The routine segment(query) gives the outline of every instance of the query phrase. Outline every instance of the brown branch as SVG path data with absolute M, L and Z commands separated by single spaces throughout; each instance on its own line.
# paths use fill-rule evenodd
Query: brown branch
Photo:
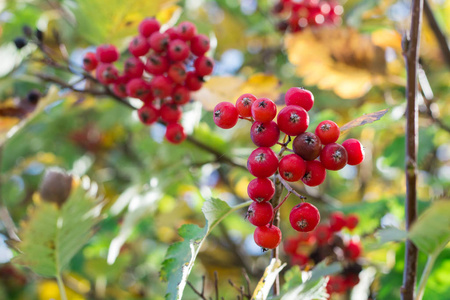
M 205 278 L 203 275 L 203 281 L 202 290 L 201 294 L 198 290 L 197 292 L 196 288 L 188 281 L 185 282 L 191 287 L 191 288 L 194 292 L 195 293 L 202 299 L 204 300 L 208 300 L 207 299 L 204 295 L 204 278 Z
M 407 101 L 406 120 L 406 161 L 405 165 L 406 179 L 406 196 L 405 207 L 406 229 L 409 230 L 411 226 L 415 221 L 417 217 L 417 162 L 418 140 L 418 115 L 417 92 L 417 73 L 419 53 L 419 46 L 423 5 L 423 0 L 412 0 L 411 26 L 409 36 L 404 35 L 403 42 L 403 52 L 406 64 L 407 78 L 406 97 Z M 413 300 L 416 282 L 417 264 L 418 249 L 410 240 L 406 240 L 405 265 L 403 276 L 403 284 L 401 290 L 401 294 L 402 300 Z
M 442 55 L 448 67 L 450 67 L 450 49 L 449 49 L 446 37 L 442 31 L 439 25 L 436 20 L 436 19 L 428 2 L 428 0 L 425 0 L 423 10 L 429 25 L 435 36 L 439 45 Z

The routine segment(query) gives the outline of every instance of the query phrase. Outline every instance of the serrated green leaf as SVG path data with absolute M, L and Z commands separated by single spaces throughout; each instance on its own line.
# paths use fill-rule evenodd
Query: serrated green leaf
M 101 209 L 98 198 L 94 196 L 87 190 L 79 185 L 71 194 L 66 203 L 64 203 L 60 209 L 54 203 L 40 202 L 30 209 L 27 221 L 22 223 L 19 235 L 22 240 L 16 246 L 22 253 L 12 260 L 16 263 L 27 266 L 40 275 L 51 277 L 56 277 L 67 265 L 74 256 L 88 240 L 91 236 L 93 227 L 98 223 Z
M 436 252 L 436 250 L 442 249 L 450 240 L 450 201 L 446 200 L 441 200 L 433 203 L 418 219 L 413 225 L 408 234 L 408 236 L 420 250 L 430 255 Z
M 180 227 L 178 233 L 185 240 L 173 244 L 168 248 L 164 262 L 163 262 L 160 274 L 162 279 L 168 281 L 168 285 L 166 293 L 166 299 L 181 299 L 186 283 L 188 277 L 193 267 L 195 260 L 202 245 L 207 236 L 214 228 L 221 221 L 229 214 L 241 208 L 248 206 L 253 201 L 249 201 L 236 206 L 230 207 L 226 202 L 219 199 L 212 198 L 211 200 L 206 200 L 202 209 L 206 219 L 206 225 L 202 228 L 193 224 L 186 224 Z

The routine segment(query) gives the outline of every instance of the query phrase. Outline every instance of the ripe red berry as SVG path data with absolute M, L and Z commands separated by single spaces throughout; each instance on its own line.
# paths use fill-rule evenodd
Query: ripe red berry
M 361 254 L 362 250 L 361 246 L 359 242 L 351 241 L 349 243 L 344 250 L 344 253 L 347 258 L 351 260 L 356 260 Z
M 191 40 L 190 45 L 191 51 L 194 55 L 198 56 L 202 56 L 203 55 L 209 50 L 210 46 L 210 41 L 208 37 L 202 34 L 199 34 L 194 36 Z
M 287 181 L 291 182 L 300 180 L 304 176 L 306 169 L 306 163 L 301 157 L 296 154 L 290 154 L 283 157 L 279 162 L 279 173 L 281 177 Z
M 342 229 L 346 224 L 346 220 L 344 215 L 340 212 L 334 212 L 329 215 L 330 226 L 330 230 L 334 232 L 338 232 L 342 230 Z
M 137 57 L 142 56 L 147 54 L 150 49 L 150 46 L 147 40 L 144 36 L 139 35 L 139 36 L 134 37 L 131 41 L 128 48 L 129 51 L 132 55 Z
M 161 75 L 169 70 L 169 61 L 166 57 L 156 54 L 154 54 L 149 56 L 145 66 L 146 71 L 154 75 Z
M 202 77 L 198 76 L 195 72 L 191 71 L 192 72 L 188 72 L 187 75 L 185 84 L 187 88 L 191 91 L 196 91 L 200 89 L 202 87 L 203 81 Z
M 346 285 L 347 289 L 351 289 L 359 283 L 359 278 L 358 274 L 347 274 L 345 278 L 344 279 L 345 287 Z
M 126 86 L 128 82 L 129 78 L 125 76 L 120 76 L 115 82 L 113 85 L 113 92 L 118 96 L 124 98 L 128 96 L 126 90 Z
M 309 259 L 309 257 L 305 255 L 300 253 L 297 253 L 291 257 L 291 264 L 293 265 L 304 266 L 308 263 Z
M 163 99 L 171 95 L 173 88 L 173 82 L 168 78 L 162 75 L 154 76 L 150 83 L 150 85 L 152 89 L 153 95 L 158 98 Z
M 138 29 L 141 35 L 145 37 L 149 37 L 155 32 L 159 31 L 160 27 L 160 25 L 158 21 L 154 18 L 146 18 L 140 23 Z
M 308 111 L 313 107 L 314 103 L 314 98 L 313 94 L 309 91 L 308 90 L 297 87 L 292 87 L 286 92 L 285 97 L 285 101 L 286 105 L 296 105 L 301 107 Z
M 357 215 L 351 214 L 347 216 L 345 222 L 346 220 L 346 225 L 345 225 L 349 230 L 353 230 L 358 225 L 359 219 Z
M 286 239 L 285 239 L 283 247 L 285 252 L 289 254 L 294 255 L 297 253 L 298 245 L 299 247 L 300 242 L 297 238 L 291 237 Z
M 196 35 L 197 31 L 195 25 L 190 22 L 186 21 L 182 22 L 178 25 L 178 34 L 181 39 L 185 41 L 189 41 L 190 40 Z
M 144 104 L 138 111 L 138 115 L 141 122 L 147 125 L 150 125 L 154 123 L 158 120 L 159 115 L 159 111 L 157 108 L 150 104 Z
M 331 170 L 339 170 L 343 168 L 347 163 L 348 157 L 347 152 L 344 147 L 336 143 L 326 144 L 322 150 L 320 156 L 320 160 L 322 164 L 326 169 Z
M 117 68 L 113 65 L 108 63 L 109 64 L 100 63 L 96 69 L 96 77 L 101 83 L 106 84 L 114 83 L 117 80 L 118 76 L 118 72 Z
M 306 131 L 309 125 L 309 116 L 305 109 L 299 106 L 291 105 L 283 108 L 279 113 L 277 119 L 277 123 L 281 131 L 291 136 L 296 136 Z
M 328 244 L 328 243 L 332 236 L 332 233 L 330 229 L 327 225 L 321 224 L 322 225 L 318 225 L 314 231 L 314 233 L 317 242 L 320 246 Z
M 134 57 L 130 57 L 125 61 L 124 66 L 124 75 L 129 78 L 138 78 L 142 76 L 144 69 L 144 63 L 138 58 Z
M 189 48 L 185 41 L 178 39 L 170 42 L 168 46 L 168 54 L 169 58 L 173 61 L 183 61 L 189 57 Z
M 184 86 L 179 85 L 175 87 L 172 94 L 172 101 L 177 104 L 180 105 L 182 105 L 188 103 L 190 99 L 190 91 Z
M 351 165 L 357 165 L 361 163 L 364 159 L 365 155 L 364 150 L 361 143 L 356 139 L 352 139 L 345 140 L 342 144 L 342 146 L 346 149 L 348 156 L 348 164 Z
M 238 112 L 235 106 L 232 104 L 228 102 L 221 102 L 215 106 L 213 116 L 215 124 L 219 127 L 224 129 L 228 129 L 234 127 L 236 124 L 238 120 Z
M 181 116 L 182 116 L 182 112 L 181 108 L 177 105 L 173 103 L 166 103 L 162 105 L 161 104 L 160 112 L 160 116 L 163 121 L 167 123 L 174 123 L 180 120 Z
M 187 136 L 181 124 L 177 123 L 172 123 L 168 125 L 167 125 L 165 137 L 169 142 L 174 144 L 178 144 L 182 142 L 186 139 Z
M 340 134 L 340 130 L 338 125 L 334 122 L 330 120 L 326 120 L 324 121 L 320 122 L 315 131 L 315 134 L 319 137 L 321 141 L 324 145 L 336 142 L 338 139 Z
M 214 66 L 214 62 L 211 58 L 204 56 L 200 56 L 202 57 L 198 57 L 194 62 L 194 66 L 196 74 L 198 74 L 200 76 L 205 76 L 210 75 L 213 71 Z
M 259 147 L 252 152 L 249 157 L 247 163 L 247 167 L 249 171 L 253 176 L 258 177 L 269 177 L 275 173 L 278 167 L 278 159 L 276 155 L 272 149 L 267 147 Z
M 292 226 L 296 231 L 307 232 L 314 230 L 318 224 L 320 220 L 320 214 L 317 208 L 313 205 L 309 203 L 303 202 L 293 208 L 290 213 L 289 220 Z
M 276 123 L 272 121 L 266 123 L 256 122 L 252 124 L 250 135 L 253 142 L 256 146 L 261 147 L 271 147 L 277 143 L 280 135 L 280 131 Z
M 306 161 L 306 169 L 305 174 L 302 179 L 302 182 L 306 185 L 311 187 L 320 185 L 325 180 L 326 176 L 326 170 L 322 164 L 318 161 L 314 160 L 315 161 Z
M 101 45 L 97 47 L 96 52 L 97 60 L 103 63 L 110 63 L 114 62 L 118 60 L 120 55 L 117 49 L 114 45 L 104 44 L 106 45 Z
M 253 202 L 249 207 L 248 211 L 246 216 L 250 223 L 256 226 L 264 226 L 268 224 L 273 219 L 274 213 L 273 206 L 268 202 Z
M 265 226 L 261 226 L 256 228 L 254 234 L 254 239 L 256 244 L 264 249 L 273 249 L 277 247 L 281 242 L 282 236 L 280 229 L 274 225 L 270 226 L 271 225 L 267 225 Z
M 166 50 L 168 47 L 170 39 L 169 35 L 166 33 L 154 32 L 150 37 L 148 41 L 150 46 L 155 52 L 160 53 Z
M 98 61 L 96 57 L 96 54 L 92 52 L 87 52 L 84 57 L 83 60 L 83 69 L 87 71 L 91 71 L 95 69 L 96 69 L 97 65 L 98 65 Z
M 344 293 L 346 289 L 345 281 L 343 277 L 341 276 L 330 276 L 329 282 L 328 282 L 327 287 L 327 291 L 329 294 L 338 293 L 336 294 Z
M 180 37 L 176 28 L 175 27 L 171 27 L 169 28 L 164 32 L 169 35 L 170 39 L 171 40 L 180 39 Z
M 259 202 L 261 202 L 270 201 L 274 195 L 275 191 L 275 187 L 273 181 L 267 178 L 256 178 L 251 181 L 250 182 L 247 188 L 247 192 L 249 197 L 253 200 Z
M 236 103 L 236 107 L 238 110 L 240 116 L 245 117 L 250 117 L 252 116 L 251 111 L 252 105 L 257 99 L 254 95 L 247 93 L 242 95 L 237 99 Z
M 297 155 L 301 156 L 304 160 L 311 161 L 315 159 L 319 156 L 322 146 L 320 139 L 314 134 L 309 132 L 304 132 L 296 137 L 293 142 L 293 150 Z
M 255 121 L 263 122 L 263 123 L 271 121 L 275 118 L 277 110 L 276 105 L 273 101 L 267 98 L 259 98 L 253 102 L 251 110 L 252 117 L 253 117 Z
M 177 62 L 171 64 L 168 71 L 168 75 L 175 83 L 179 84 L 183 84 L 186 79 L 187 75 L 185 64 L 181 62 Z
M 127 83 L 126 88 L 127 94 L 131 97 L 136 98 L 143 99 L 151 92 L 149 84 L 144 80 L 141 78 L 134 78 Z

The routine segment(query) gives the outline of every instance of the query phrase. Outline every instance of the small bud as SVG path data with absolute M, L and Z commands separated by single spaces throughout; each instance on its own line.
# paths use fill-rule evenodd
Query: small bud
M 72 176 L 68 174 L 64 171 L 56 168 L 51 169 L 46 171 L 42 182 L 39 191 L 41 198 L 46 201 L 50 202 L 54 202 L 60 206 L 66 201 L 70 194 L 72 186 Z

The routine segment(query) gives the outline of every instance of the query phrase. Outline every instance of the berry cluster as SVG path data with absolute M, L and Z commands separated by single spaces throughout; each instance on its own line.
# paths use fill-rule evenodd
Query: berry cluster
M 303 267 L 309 264 L 317 264 L 326 259 L 329 261 L 338 261 L 342 263 L 344 267 L 343 271 L 337 275 L 331 276 L 327 286 L 327 290 L 330 295 L 334 293 L 339 294 L 351 289 L 360 281 L 358 276 L 362 269 L 361 265 L 358 263 L 358 259 L 361 255 L 362 251 L 360 243 L 356 240 L 348 239 L 342 234 L 342 230 L 346 227 L 351 232 L 357 225 L 359 220 L 356 215 L 352 215 L 345 216 L 339 212 L 335 212 L 329 215 L 329 222 L 318 225 L 314 231 L 307 233 L 300 233 L 299 236 L 287 238 L 284 244 L 284 250 L 290 257 L 291 263 Z
M 342 145 L 336 143 L 340 135 L 340 129 L 334 121 L 327 120 L 320 123 L 313 133 L 306 132 L 309 125 L 309 117 L 308 112 L 314 105 L 314 96 L 310 91 L 296 87 L 289 89 L 285 95 L 286 106 L 277 114 L 277 106 L 273 101 L 267 98 L 258 98 L 251 94 L 243 94 L 237 99 L 236 106 L 228 102 L 220 102 L 214 109 L 214 121 L 217 126 L 226 129 L 235 126 L 239 118 L 248 120 L 252 122 L 250 136 L 253 142 L 258 148 L 251 153 L 247 162 L 247 167 L 250 173 L 256 177 L 248 184 L 248 195 L 255 202 L 250 205 L 247 216 L 249 221 L 257 227 L 254 234 L 255 242 L 264 249 L 276 248 L 281 241 L 281 231 L 272 222 L 275 212 L 284 201 L 274 208 L 270 202 L 275 192 L 274 183 L 268 178 L 278 172 L 277 178 L 286 186 L 287 182 L 302 181 L 305 185 L 312 186 L 320 185 L 326 177 L 326 170 L 340 170 L 347 164 L 354 165 L 361 163 L 364 157 L 364 151 L 359 141 L 355 139 L 346 140 Z M 320 220 L 320 213 L 314 205 L 303 202 L 292 208 L 289 219 L 292 226 L 295 230 L 305 232 L 314 230 Z M 282 148 L 278 155 L 270 148 L 278 143 Z M 285 134 L 284 143 L 279 142 L 281 131 Z M 288 148 L 292 136 L 295 136 L 292 145 L 292 149 Z M 284 151 L 294 152 L 283 156 Z M 277 117 L 277 122 L 272 121 Z
M 146 18 L 139 25 L 139 34 L 132 39 L 127 50 L 132 55 L 123 62 L 123 70 L 121 74 L 113 63 L 119 60 L 120 55 L 116 47 L 112 45 L 100 45 L 95 52 L 87 52 L 83 60 L 83 66 L 86 71 L 96 71 L 96 77 L 102 84 L 111 85 L 113 92 L 120 97 L 130 97 L 140 99 L 144 105 L 137 111 L 142 124 L 150 125 L 159 120 L 167 124 L 166 139 L 173 144 L 181 143 L 186 137 L 183 127 L 178 123 L 182 115 L 182 106 L 190 101 L 190 92 L 199 90 L 204 82 L 204 77 L 212 73 L 215 62 L 204 54 L 210 49 L 210 42 L 207 36 L 198 33 L 195 25 L 189 22 L 182 22 L 176 27 L 171 27 L 161 33 L 159 22 L 153 18 Z
M 281 31 L 299 32 L 307 26 L 316 27 L 328 24 L 329 25 L 337 25 L 341 23 L 341 16 L 343 12 L 343 8 L 337 1 L 319 0 L 304 0 L 300 1 L 296 0 L 281 0 L 275 4 L 272 11 L 277 17 L 283 19 L 278 23 L 277 28 Z

